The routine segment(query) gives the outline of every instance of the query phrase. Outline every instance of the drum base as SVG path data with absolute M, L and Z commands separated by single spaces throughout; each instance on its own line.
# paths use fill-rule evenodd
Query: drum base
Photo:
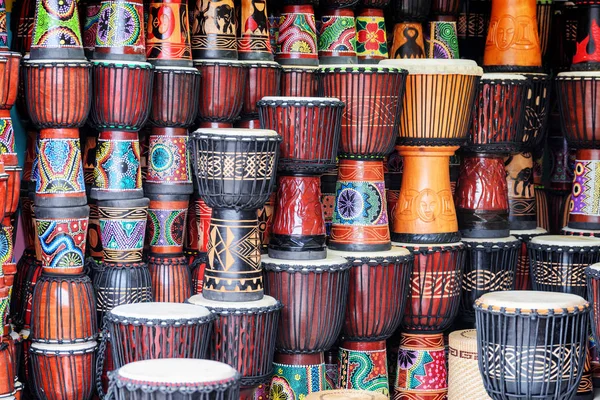
M 510 229 L 490 230 L 484 230 L 480 229 L 461 229 L 460 234 L 465 238 L 491 238 L 489 239 L 498 238 L 504 238 L 510 236 Z
M 518 230 L 533 230 L 537 229 L 537 220 L 531 221 L 517 221 L 514 220 L 510 221 L 510 229 L 511 231 Z
M 417 234 L 395 233 L 395 232 L 391 234 L 392 242 L 404 243 L 425 244 L 436 244 L 453 243 L 461 241 L 461 236 L 459 232 L 448 233 L 428 234 Z
M 319 260 L 323 259 L 327 257 L 327 249 L 319 250 L 293 251 L 291 250 L 280 250 L 268 248 L 268 253 L 269 257 L 278 259 L 291 260 Z

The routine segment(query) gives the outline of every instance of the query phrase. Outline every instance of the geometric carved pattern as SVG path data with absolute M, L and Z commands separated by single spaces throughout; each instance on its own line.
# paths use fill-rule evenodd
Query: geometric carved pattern
M 221 179 L 252 180 L 256 179 L 261 180 L 271 179 L 273 170 L 275 165 L 275 153 L 264 153 L 260 154 L 246 153 L 239 154 L 233 153 L 224 153 L 220 152 L 211 154 L 206 152 L 200 152 L 197 163 L 199 170 L 203 171 L 200 175 L 205 176 L 209 179 Z

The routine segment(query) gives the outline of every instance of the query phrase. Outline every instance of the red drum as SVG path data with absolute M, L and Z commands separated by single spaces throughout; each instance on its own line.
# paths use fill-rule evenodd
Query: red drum
M 519 256 L 519 260 L 517 266 L 515 278 L 515 290 L 531 290 L 532 286 L 530 275 L 529 257 L 527 249 L 527 244 L 535 237 L 547 234 L 548 232 L 544 229 L 539 228 L 532 230 L 514 230 L 510 231 L 510 235 L 511 235 L 522 241 Z
M 32 389 L 39 400 L 56 400 L 73 399 L 82 400 L 89 399 L 94 391 L 93 379 L 95 372 L 95 350 L 97 345 L 96 340 L 77 344 L 52 344 L 32 343 L 30 351 L 30 363 L 32 370 Z
M 318 67 L 298 66 L 287 66 L 282 66 L 281 85 L 281 96 L 294 97 L 313 97 L 317 95 L 318 89 L 318 77 L 317 73 Z
M 192 295 L 192 279 L 189 266 L 187 260 L 182 254 L 180 256 L 160 255 L 155 256 L 151 254 L 148 258 L 148 268 L 152 281 L 153 299 L 158 302 L 163 302 L 182 303 Z
M 93 78 L 92 107 L 91 118 L 94 124 L 98 129 L 139 130 L 146 121 L 151 108 L 150 104 L 152 97 L 152 85 L 153 73 L 151 64 L 144 62 L 124 62 L 94 61 Z
M 57 62 L 45 61 L 27 61 L 23 63 L 25 74 L 25 96 L 29 116 L 34 125 L 41 129 L 50 128 L 70 128 L 81 127 L 87 119 L 91 104 L 89 93 L 92 91 L 91 71 L 92 65 L 86 61 Z
M 210 338 L 215 317 L 207 308 L 190 304 L 162 303 L 140 303 L 117 306 L 106 314 L 105 321 L 105 328 L 109 335 L 110 349 L 115 368 L 119 368 L 129 363 L 144 360 L 162 358 L 206 358 Z
M 576 148 L 593 149 L 600 148 L 600 137 L 598 137 L 597 121 L 600 121 L 600 109 L 597 94 L 600 89 L 600 73 L 597 71 L 578 71 L 576 72 L 565 72 L 557 74 L 556 81 L 561 117 L 562 129 L 570 146 Z
M 202 76 L 201 81 L 199 99 L 199 109 L 198 116 L 201 127 L 232 127 L 233 122 L 238 118 L 242 110 L 245 93 L 241 88 L 245 88 L 247 84 L 248 80 L 249 71 L 247 63 L 232 60 L 224 61 L 210 61 L 204 60 L 194 62 L 194 66 L 199 70 Z
M 5 340 L 0 343 L 0 397 L 4 397 L 4 395 L 8 395 L 13 393 L 15 389 L 15 379 L 17 372 L 16 370 L 15 355 L 10 346 Z
M 335 166 L 344 103 L 336 99 L 318 98 L 267 97 L 258 102 L 259 115 L 262 127 L 279 132 L 283 139 L 280 148 L 278 200 L 269 246 L 270 257 L 289 259 L 319 259 L 325 257 L 326 252 L 325 243 L 326 235 L 320 198 L 320 175 Z
M 154 67 L 154 74 L 150 120 L 154 125 L 162 127 L 187 127 L 193 124 L 198 113 L 199 95 L 201 80 L 201 74 L 196 68 L 176 67 L 178 68 L 160 67 Z
M 31 339 L 37 342 L 52 343 L 75 343 L 93 340 L 97 337 L 98 329 L 95 316 L 96 302 L 92 285 L 90 278 L 84 275 L 58 275 L 43 273 L 36 283 L 32 301 L 31 330 Z
M 256 103 L 265 97 L 272 96 L 279 96 L 280 92 L 282 68 L 278 63 L 266 61 L 246 61 L 245 63 L 248 69 L 248 76 L 245 89 L 243 90 L 244 96 L 241 117 L 244 121 L 258 118 L 259 111 Z
M 214 327 L 214 332 L 209 346 L 211 359 L 226 363 L 238 370 L 242 376 L 241 381 L 242 389 L 249 391 L 270 379 L 273 369 L 273 360 L 279 316 L 279 312 L 283 306 L 279 301 L 269 296 L 265 296 L 260 300 L 244 302 L 224 302 L 205 299 L 202 295 L 195 295 L 188 300 L 191 304 L 204 306 L 217 316 Z
M 265 293 L 280 300 L 283 305 L 278 327 L 276 347 L 278 352 L 289 354 L 321 353 L 333 346 L 342 329 L 348 294 L 348 286 L 351 264 L 344 258 L 330 253 L 325 259 L 308 261 L 300 260 L 290 261 L 262 256 L 262 265 L 265 271 Z
M 10 110 L 17 100 L 18 91 L 20 84 L 20 66 L 22 58 L 21 54 L 14 52 L 0 51 L 0 57 L 4 58 L 7 62 L 0 70 L 0 109 Z

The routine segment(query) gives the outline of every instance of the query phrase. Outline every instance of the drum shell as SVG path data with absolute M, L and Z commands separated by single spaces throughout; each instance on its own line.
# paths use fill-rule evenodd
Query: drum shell
M 6 341 L 2 341 L 0 345 L 0 395 L 2 396 L 10 394 L 15 390 L 15 378 L 17 374 L 14 347 L 14 342 L 11 349 L 11 344 Z
M 90 278 L 84 275 L 74 276 L 66 276 L 43 273 L 37 281 L 33 293 L 32 304 L 31 339 L 37 342 L 48 343 L 75 343 L 88 341 L 96 338 L 98 330 L 94 313 L 96 309 L 96 302 Z
M 515 278 L 515 290 L 531 290 L 532 288 L 530 273 L 529 257 L 528 255 L 527 244 L 533 238 L 547 233 L 545 230 L 541 229 L 536 233 L 532 232 L 527 234 L 523 234 L 518 231 L 511 231 L 511 234 L 521 241 L 521 249 L 519 253 L 519 258 Z
M 5 52 L 0 52 L 0 56 L 7 59 L 6 65 L 4 70 L 0 77 L 0 109 L 10 109 L 16 102 L 21 80 L 20 66 L 22 58 L 21 54 L 14 52 Z
M 278 352 L 289 354 L 320 353 L 334 345 L 341 331 L 343 324 L 344 312 L 346 308 L 350 267 L 342 265 L 331 268 L 308 270 L 282 268 L 277 265 L 265 265 L 265 293 L 279 300 L 284 305 L 279 318 L 276 346 Z
M 51 128 L 74 128 L 83 126 L 88 116 L 91 105 L 90 95 L 92 88 L 91 63 L 83 62 L 45 62 L 41 63 L 23 62 L 25 85 L 25 97 L 29 116 L 33 124 L 40 129 Z
M 44 400 L 59 400 L 67 398 L 84 400 L 91 397 L 94 386 L 93 379 L 95 375 L 95 349 L 78 352 L 60 351 L 60 345 L 56 345 L 56 351 L 38 351 L 33 348 L 29 350 L 30 364 L 32 369 L 33 381 L 32 387 L 38 398 Z
M 191 278 L 190 270 L 185 257 L 158 257 L 148 256 L 148 267 L 152 279 L 153 299 L 158 302 L 166 302 L 183 303 L 192 295 Z M 204 358 L 202 357 L 190 357 L 193 358 Z
M 189 206 L 189 195 L 150 195 L 150 203 L 148 207 L 148 219 L 146 233 L 146 240 L 150 253 L 154 256 L 182 255 L 183 249 L 187 213 Z
M 600 89 L 600 75 L 594 76 L 571 77 L 560 74 L 556 77 L 556 85 L 558 93 L 558 100 L 560 109 L 562 129 L 568 142 L 570 147 L 590 149 L 600 148 L 600 138 L 596 138 L 597 128 L 597 123 L 600 119 L 600 107 L 596 107 L 596 95 Z
M 343 332 L 344 340 L 366 341 L 371 342 L 384 340 L 392 336 L 401 323 L 406 304 L 414 258 L 409 256 L 377 260 L 376 253 L 373 254 L 376 261 L 364 259 L 354 261 L 350 274 L 348 297 L 348 303 L 346 309 Z
M 403 70 L 382 67 L 374 70 L 367 67 L 357 67 L 350 70 L 336 67 L 319 69 L 319 94 L 324 96 L 337 98 L 344 102 L 346 106 L 342 119 L 341 137 L 339 155 L 383 157 L 391 152 L 396 139 L 396 134 L 402 110 L 402 97 L 407 79 L 407 72 Z
M 151 65 L 147 63 L 117 64 L 106 62 L 95 62 L 93 69 L 93 76 L 94 84 L 92 98 L 93 99 L 91 117 L 94 126 L 99 129 L 139 130 L 147 120 L 150 110 L 150 104 L 152 97 L 153 71 Z
M 405 309 L 402 327 L 404 332 L 440 332 L 450 327 L 459 309 L 462 279 L 462 273 L 464 266 L 466 254 L 464 245 L 460 244 L 426 247 L 418 247 L 411 245 L 406 247 L 415 255 L 414 266 L 410 280 L 410 285 L 408 303 Z
M 314 6 L 305 2 L 291 2 L 296 4 L 287 4 L 281 7 L 280 16 L 276 16 L 278 27 L 278 35 L 275 41 L 275 55 L 277 62 L 283 65 L 297 65 L 318 66 L 317 31 Z
M 525 118 L 523 127 L 524 131 L 523 140 L 523 148 L 535 151 L 539 146 L 544 145 L 546 140 L 548 127 L 548 122 L 552 107 L 550 103 L 552 91 L 553 83 L 551 76 L 546 74 L 538 73 L 521 73 L 528 78 L 530 86 L 524 102 L 524 109 Z
M 135 318 L 108 313 L 106 317 L 106 328 L 109 334 L 110 348 L 106 350 L 111 352 L 115 370 L 126 364 L 137 361 L 164 358 L 194 358 L 203 359 L 207 357 L 208 347 L 213 325 L 214 316 L 190 319 L 178 319 L 175 314 L 171 320 Z
M 199 98 L 198 120 L 205 122 L 221 122 L 231 124 L 238 118 L 242 110 L 244 98 L 244 91 L 239 89 L 246 87 L 249 77 L 249 70 L 247 64 L 221 61 L 197 61 L 193 64 L 200 72 L 202 76 Z
M 318 82 L 317 67 L 283 67 L 281 79 L 281 88 L 280 92 L 281 96 L 292 97 L 313 97 L 317 96 L 318 88 Z
M 274 62 L 270 63 L 253 62 L 248 64 L 248 77 L 246 82 L 246 86 L 243 92 L 244 96 L 242 110 L 241 114 L 243 119 L 253 119 L 258 117 L 259 112 L 257 108 L 257 104 L 263 97 L 272 96 L 279 96 L 281 83 L 282 67 L 278 64 Z
M 499 397 L 500 393 L 512 399 L 526 399 L 532 396 L 540 398 L 569 398 L 573 396 L 581 379 L 588 340 L 589 307 L 549 314 L 534 313 L 519 315 L 497 309 L 485 309 L 475 306 L 479 362 L 485 388 L 490 395 Z M 521 365 L 525 371 L 515 378 L 509 379 L 507 374 L 514 370 L 516 365 Z M 553 369 L 535 368 L 534 362 L 543 365 L 553 365 Z M 556 379 L 559 372 L 563 379 Z
M 186 127 L 192 125 L 196 118 L 198 111 L 200 86 L 201 84 L 201 74 L 196 69 L 190 68 L 181 69 L 171 68 L 155 68 L 153 74 L 152 98 L 151 109 L 149 119 L 155 126 L 168 127 Z
M 511 230 L 528 230 L 537 228 L 537 213 L 534 184 L 533 183 L 533 157 L 531 153 L 519 153 L 511 156 L 505 159 L 508 191 L 509 211 L 509 221 Z

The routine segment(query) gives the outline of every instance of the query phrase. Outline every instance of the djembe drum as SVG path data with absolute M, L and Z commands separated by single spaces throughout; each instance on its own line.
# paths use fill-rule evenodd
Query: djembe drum
M 206 358 L 213 322 L 216 318 L 206 308 L 189 304 L 165 303 L 141 303 L 117 306 L 106 314 L 103 341 L 97 367 L 100 371 L 104 361 L 103 346 L 107 346 L 104 340 L 109 340 L 112 359 L 115 368 L 119 368 L 129 363 L 137 361 L 160 358 Z
M 407 71 L 395 66 L 367 66 L 336 65 L 320 68 L 319 75 L 320 94 L 330 97 L 338 98 L 346 104 L 342 120 L 341 138 L 340 142 L 338 180 L 336 186 L 336 202 L 328 246 L 332 249 L 343 251 L 386 251 L 391 248 L 387 212 L 383 166 L 383 159 L 391 152 L 395 139 L 402 105 L 401 100 L 407 75 Z
M 576 237 L 547 235 L 535 237 L 527 244 L 530 266 L 532 284 L 534 290 L 543 291 L 571 293 L 585 298 L 587 294 L 585 275 L 585 269 L 590 265 L 600 262 L 600 239 L 587 237 Z
M 262 271 L 260 264 L 260 242 L 258 236 L 257 209 L 262 208 L 272 192 L 273 188 L 281 138 L 275 131 L 265 130 L 231 129 L 200 129 L 192 134 L 192 156 L 197 177 L 199 194 L 212 210 L 212 216 L 209 234 L 208 261 L 204 277 L 203 294 L 206 299 L 226 301 L 245 301 L 261 299 L 263 294 Z
M 485 294 L 475 302 L 479 364 L 485 388 L 492 399 L 568 399 L 573 398 L 582 376 L 587 347 L 590 304 L 582 298 L 574 294 L 522 291 L 506 291 Z
M 432 0 L 399 0 L 394 3 L 394 13 L 396 23 L 393 33 L 393 43 L 390 54 L 390 58 L 425 58 L 425 53 L 424 36 L 422 24 L 429 16 Z
M 206 298 L 206 291 L 202 294 L 193 296 L 188 301 L 189 303 L 206 307 L 217 316 L 214 322 L 214 329 L 209 347 L 209 357 L 213 360 L 228 363 L 241 373 L 241 390 L 240 399 L 253 399 L 255 390 L 260 384 L 269 383 L 273 370 L 273 357 L 275 349 L 279 313 L 283 306 L 279 301 L 269 296 L 264 296 L 259 300 L 243 302 L 230 302 L 216 301 Z
M 318 88 L 318 84 L 317 67 L 311 67 L 289 66 L 283 65 L 282 67 L 281 86 L 280 95 L 288 97 L 313 97 L 317 96 Z
M 512 236 L 504 238 L 486 239 L 463 238 L 462 242 L 466 249 L 466 260 L 463 273 L 461 303 L 458 320 L 467 328 L 473 328 L 475 324 L 475 317 L 473 309 L 474 302 L 482 295 L 489 292 L 514 290 L 516 270 L 519 260 L 519 253 L 521 249 L 521 241 Z
M 400 197 L 394 218 L 393 241 L 412 243 L 451 243 L 460 240 L 456 212 L 451 193 L 449 170 L 449 158 L 466 140 L 479 81 L 482 71 L 473 60 L 420 60 L 400 59 L 398 60 L 384 60 L 379 64 L 391 65 L 409 70 L 404 98 L 404 107 L 400 124 L 399 154 L 404 157 L 404 166 Z
M 533 230 L 514 230 L 509 233 L 521 241 L 521 249 L 519 255 L 519 259 L 515 276 L 515 290 L 531 290 L 532 286 L 530 276 L 530 272 L 529 257 L 527 248 L 527 244 L 531 241 L 531 239 L 537 236 L 544 235 L 548 233 L 545 229 L 539 228 Z
M 276 61 L 283 65 L 314 66 L 318 66 L 319 63 L 317 45 L 317 28 L 315 18 L 315 12 L 312 4 L 294 4 L 298 2 L 288 2 L 281 7 L 279 22 L 279 35 L 277 36 Z
M 415 256 L 414 266 L 411 272 L 408 300 L 404 313 L 398 358 L 398 369 L 395 381 L 395 399 L 428 396 L 441 398 L 447 396 L 447 370 L 443 331 L 450 327 L 459 310 L 463 269 L 466 256 L 465 245 L 461 243 L 435 245 L 393 244 L 407 248 Z M 414 354 L 416 362 L 409 362 L 403 355 Z M 416 378 L 417 371 L 425 371 L 425 376 Z
M 277 205 L 269 243 L 269 255 L 274 258 L 291 259 L 323 259 L 326 255 L 326 234 L 321 203 L 320 175 L 334 168 L 338 149 L 344 103 L 336 99 L 318 98 L 265 97 L 258 104 L 261 128 L 271 129 L 279 133 L 283 138 L 280 148 Z
M 351 264 L 348 300 L 339 351 L 339 381 L 337 387 L 344 389 L 356 389 L 374 391 L 386 395 L 390 394 L 387 371 L 386 340 L 396 332 L 402 320 L 410 283 L 410 275 L 413 268 L 414 257 L 408 250 L 396 247 L 388 251 L 365 253 L 356 252 L 330 251 L 331 254 L 345 257 Z M 354 368 L 354 364 L 359 364 L 361 368 Z
M 332 347 L 340 334 L 344 321 L 349 284 L 351 264 L 344 258 L 330 254 L 327 258 L 319 260 L 287 260 L 262 257 L 262 264 L 265 271 L 265 293 L 280 300 L 283 306 L 279 320 L 274 361 L 274 375 L 271 382 L 271 394 L 293 392 L 295 399 L 326 388 L 324 351 Z
M 252 61 L 246 62 L 248 70 L 248 77 L 244 91 L 244 96 L 241 114 L 241 121 L 237 122 L 236 127 L 246 128 L 250 125 L 255 125 L 258 129 L 259 110 L 257 104 L 262 98 L 272 96 L 279 96 L 281 88 L 281 83 L 282 67 L 277 63 L 264 61 L 260 62 Z
M 240 384 L 240 374 L 233 368 L 223 363 L 209 360 L 187 359 L 174 359 L 145 360 L 128 364 L 110 374 L 110 392 L 107 396 L 116 400 L 137 399 L 159 400 L 167 396 L 174 400 L 239 400 Z
M 456 203 L 459 228 L 463 237 L 486 238 L 500 238 L 509 236 L 509 200 L 503 156 L 517 151 L 521 148 L 523 133 L 524 112 L 522 106 L 527 94 L 527 79 L 522 75 L 499 74 L 484 74 L 480 81 L 475 103 L 468 144 L 462 158 L 461 167 L 456 190 Z

